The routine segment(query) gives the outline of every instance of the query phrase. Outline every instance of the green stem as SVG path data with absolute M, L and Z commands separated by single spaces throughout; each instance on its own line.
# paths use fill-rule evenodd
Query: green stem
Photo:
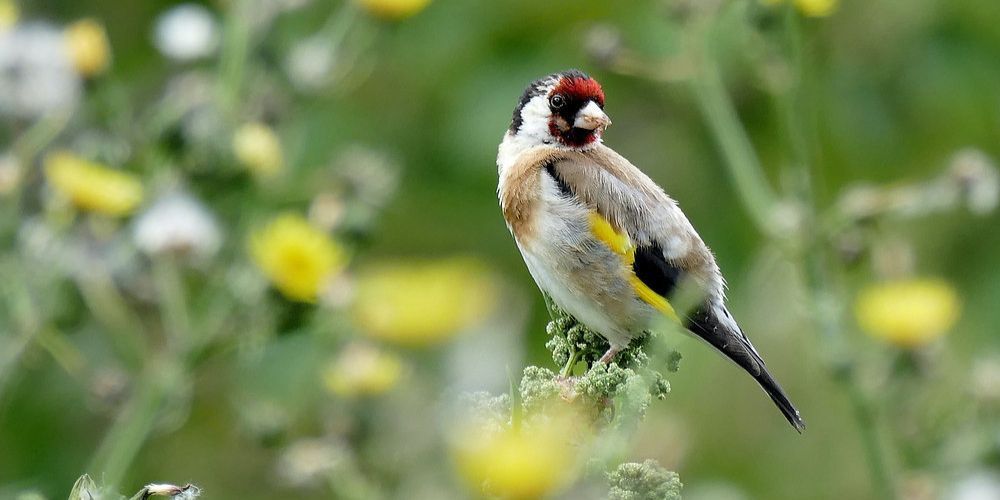
M 704 117 L 719 146 L 728 166 L 738 194 L 751 217 L 762 232 L 770 236 L 775 236 L 772 221 L 772 215 L 777 199 L 777 195 L 768 183 L 752 145 L 740 121 L 726 89 L 719 71 L 714 61 L 706 60 L 702 69 L 693 81 L 693 89 Z
M 811 169 L 810 139 L 813 122 L 805 117 L 810 112 L 803 95 L 809 80 L 808 58 L 804 57 L 803 41 L 798 15 L 791 6 L 787 6 L 784 19 L 789 57 L 793 66 L 794 84 L 783 99 L 779 99 L 798 174 L 797 193 L 804 211 L 801 228 L 801 238 L 807 243 L 799 248 L 798 256 L 804 268 L 810 300 L 813 305 L 813 315 L 828 357 L 828 365 L 834 378 L 847 393 L 865 452 L 874 487 L 880 498 L 891 499 L 896 497 L 894 483 L 882 444 L 875 409 L 858 383 L 851 360 L 853 356 L 849 351 L 844 338 L 843 311 L 835 305 L 841 302 L 830 281 L 831 276 L 838 271 L 830 262 L 823 245 L 825 238 L 818 220 L 814 186 L 816 178 Z
M 793 258 L 802 263 L 805 272 L 810 301 L 813 307 L 813 315 L 829 359 L 828 363 L 835 378 L 847 391 L 860 432 L 873 480 L 881 498 L 895 498 L 894 485 L 879 436 L 874 409 L 857 383 L 849 364 L 850 355 L 843 339 L 842 312 L 836 305 L 836 295 L 828 282 L 832 270 L 826 261 L 823 232 L 813 222 L 816 218 L 816 204 L 812 187 L 814 176 L 810 169 L 809 135 L 802 120 L 805 105 L 802 95 L 802 88 L 806 79 L 801 37 L 795 12 L 789 6 L 785 16 L 787 41 L 796 79 L 788 94 L 779 100 L 779 108 L 790 137 L 799 183 L 796 193 L 804 208 L 800 237 L 803 244 L 793 246 Z M 765 234 L 781 242 L 779 236 L 771 227 L 770 216 L 778 198 L 768 182 L 750 141 L 736 113 L 714 60 L 709 55 L 693 85 L 698 101 L 706 120 L 722 151 L 730 174 L 746 210 Z
M 565 366 L 564 366 L 560 372 L 560 376 L 565 378 L 572 374 L 572 370 L 578 362 L 582 352 L 574 347 L 573 351 Z
M 116 490 L 154 428 L 157 418 L 177 384 L 177 374 L 182 372 L 186 357 L 191 347 L 192 328 L 186 303 L 183 283 L 176 263 L 170 256 L 156 258 L 153 263 L 153 278 L 161 306 L 160 311 L 169 347 L 165 364 L 154 362 L 146 368 L 129 403 L 122 411 L 109 431 L 93 459 L 90 470 L 104 479 L 107 487 Z M 144 348 L 145 356 L 149 356 L 149 350 Z
M 184 287 L 177 264 L 170 255 L 155 258 L 153 264 L 153 276 L 161 307 L 161 316 L 164 328 L 170 343 L 180 352 L 187 351 L 190 347 L 193 335 L 190 317 L 186 304 Z
M 828 269 L 824 264 L 823 254 L 816 249 L 806 249 L 802 258 L 805 269 L 809 298 L 812 305 L 812 315 L 819 331 L 827 358 L 827 363 L 833 378 L 846 392 L 865 452 L 866 460 L 878 498 L 891 499 L 897 498 L 892 473 L 888 465 L 887 455 L 881 440 L 875 408 L 866 396 L 858 382 L 853 365 L 850 361 L 852 357 L 843 339 L 842 311 L 833 306 L 836 302 L 827 277 Z
M 151 368 L 144 378 L 143 382 L 137 385 L 131 400 L 119 415 L 106 436 L 88 468 L 95 477 L 102 477 L 109 491 L 117 491 L 132 462 L 138 454 L 154 427 L 156 419 L 167 398 L 168 392 L 162 373 L 155 368 Z
M 327 40 L 327 43 L 335 50 L 339 50 L 341 47 L 357 17 L 358 9 L 354 2 L 345 2 L 334 14 L 329 17 L 320 31 Z
M 852 370 L 841 379 L 841 383 L 848 395 L 865 451 L 866 458 L 878 498 L 889 499 L 898 498 L 891 472 L 887 464 L 887 457 L 880 436 L 878 424 L 874 407 L 861 389 Z
M 6 278 L 0 282 L 0 295 L 3 299 L 3 311 L 9 315 L 9 326 L 12 330 L 0 347 L 0 392 L 1 396 L 13 370 L 21 356 L 27 348 L 40 334 L 44 324 L 44 319 L 38 316 L 41 312 L 36 306 L 25 283 L 27 278 L 18 265 L 15 257 L 5 255 L 0 262 L 0 269 Z
M 147 340 L 143 335 L 142 322 L 128 306 L 110 278 L 95 266 L 92 270 L 83 272 L 76 276 L 77 286 L 90 312 L 103 325 L 112 341 L 112 347 L 125 363 L 134 371 L 138 371 L 143 363 L 143 353 L 147 352 Z
M 30 126 L 15 142 L 12 147 L 22 163 L 28 165 L 33 161 L 36 155 L 47 147 L 62 131 L 68 123 L 71 117 L 71 113 L 61 112 L 43 117 Z
M 223 37 L 223 44 L 220 57 L 219 72 L 220 97 L 226 111 L 230 115 L 234 114 L 239 108 L 242 86 L 248 54 L 250 50 L 250 40 L 251 36 L 248 12 L 250 3 L 245 0 L 234 0 L 230 7 L 231 12 L 226 16 Z

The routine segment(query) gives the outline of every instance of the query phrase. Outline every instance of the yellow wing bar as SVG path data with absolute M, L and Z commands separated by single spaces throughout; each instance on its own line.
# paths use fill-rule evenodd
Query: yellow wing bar
M 668 300 L 655 292 L 637 277 L 632 269 L 635 258 L 636 248 L 627 233 L 616 231 L 610 222 L 597 212 L 593 210 L 589 216 L 591 234 L 606 245 L 615 253 L 620 256 L 623 262 L 629 270 L 629 281 L 636 295 L 643 301 L 676 321 L 679 321 L 676 312 Z

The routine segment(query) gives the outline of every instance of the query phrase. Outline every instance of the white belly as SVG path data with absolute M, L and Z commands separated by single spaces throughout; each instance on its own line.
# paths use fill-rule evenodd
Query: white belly
M 562 198 L 551 199 L 543 196 L 542 202 L 548 205 L 538 216 L 535 234 L 530 243 L 518 241 L 518 245 L 531 274 L 541 290 L 549 295 L 556 304 L 588 327 L 605 337 L 613 346 L 622 347 L 647 327 L 656 311 L 637 298 L 628 279 L 631 272 L 621 258 L 591 234 L 587 208 Z

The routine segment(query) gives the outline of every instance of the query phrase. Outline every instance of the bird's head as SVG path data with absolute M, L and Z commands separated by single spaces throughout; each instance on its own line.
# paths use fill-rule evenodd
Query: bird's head
M 600 141 L 603 132 L 612 122 L 604 112 L 604 93 L 599 83 L 578 70 L 569 70 L 539 79 L 528 86 L 514 111 L 509 133 L 519 138 L 540 144 L 549 144 L 574 149 L 583 148 Z

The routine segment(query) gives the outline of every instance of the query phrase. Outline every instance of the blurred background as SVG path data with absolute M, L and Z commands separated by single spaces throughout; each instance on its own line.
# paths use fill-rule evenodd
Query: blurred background
M 194 483 L 210 498 L 464 498 L 480 496 L 479 476 L 456 451 L 449 409 L 469 390 L 508 394 L 527 364 L 557 369 L 545 348 L 548 314 L 501 217 L 496 198 L 496 150 L 520 93 L 532 79 L 576 67 L 602 82 L 613 122 L 604 139 L 674 196 L 715 253 L 728 280 L 731 309 L 800 409 L 809 428 L 798 436 L 747 376 L 697 341 L 671 334 L 658 340 L 684 355 L 665 400 L 655 401 L 624 444 L 623 461 L 653 460 L 680 475 L 686 499 L 1000 499 L 1000 227 L 996 159 L 1000 153 L 1000 15 L 995 0 L 733 0 L 645 0 L 622 5 L 599 1 L 312 0 L 120 1 L 0 0 L 0 431 L 0 498 L 64 498 L 82 473 L 128 496 L 147 483 Z M 510 497 L 584 498 L 576 482 L 518 477 L 535 485 Z

